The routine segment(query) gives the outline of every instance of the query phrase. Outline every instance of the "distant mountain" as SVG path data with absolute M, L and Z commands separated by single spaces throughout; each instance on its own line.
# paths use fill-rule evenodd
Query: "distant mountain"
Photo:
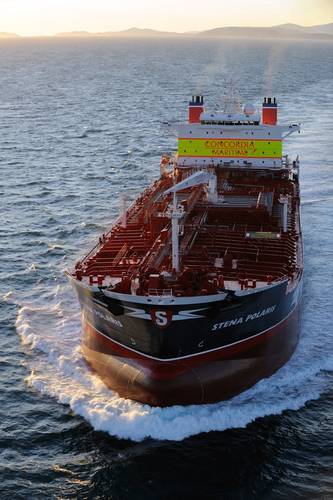
M 81 37 L 94 36 L 94 34 L 86 31 L 73 31 L 71 32 L 64 32 L 58 33 L 54 36 L 61 37 Z
M 180 33 L 176 32 L 162 31 L 146 28 L 140 28 L 134 27 L 120 31 L 111 31 L 94 33 L 82 30 L 76 31 L 58 33 L 53 36 L 60 37 L 136 37 L 140 38 L 171 37 L 218 37 L 241 38 L 280 38 L 283 34 L 283 38 L 298 39 L 302 39 L 333 40 L 333 23 L 321 25 L 316 25 L 307 27 L 291 23 L 288 23 L 270 27 L 222 27 L 201 31 L 191 31 Z M 0 32 L 0 38 L 17 38 L 21 36 L 14 33 Z
M 54 36 L 61 37 L 90 37 L 94 36 L 107 37 L 145 37 L 149 38 L 160 37 L 185 36 L 190 37 L 219 37 L 242 38 L 280 38 L 283 34 L 283 38 L 300 39 L 316 39 L 333 40 L 333 23 L 322 25 L 306 27 L 290 23 L 269 27 L 220 27 L 199 32 L 192 31 L 181 33 L 155 30 L 153 29 L 133 27 L 122 31 L 111 31 L 95 33 L 84 31 L 78 31 L 59 33 Z
M 0 32 L 0 38 L 15 38 L 20 36 L 14 33 Z
M 307 29 L 308 32 L 317 33 L 319 33 L 333 35 L 333 23 L 329 23 L 329 24 L 322 25 L 312 26 L 308 28 Z
M 318 25 L 307 27 L 295 24 L 287 23 L 288 24 L 284 24 L 273 27 L 276 29 L 287 31 L 293 30 L 298 32 L 301 33 L 316 33 L 333 35 L 333 23 L 331 23 L 323 25 Z
M 271 29 L 276 29 L 285 31 L 285 30 L 289 31 L 291 30 L 299 32 L 303 32 L 306 31 L 307 28 L 303 26 L 291 23 L 284 23 L 286 24 L 277 25 L 270 28 Z
M 180 36 L 180 34 L 175 32 L 158 31 L 153 29 L 143 28 L 138 28 L 135 27 L 120 31 L 112 31 L 92 33 L 85 31 L 76 31 L 70 32 L 58 33 L 54 36 L 67 37 L 84 37 L 99 36 L 132 37 L 145 37 L 168 36 Z
M 301 39 L 333 39 L 333 23 L 325 25 L 319 26 L 304 27 L 296 24 L 287 23 L 287 24 L 269 27 L 222 27 L 200 32 L 198 36 L 220 37 L 259 38 L 280 38 L 282 33 L 284 38 Z
M 174 32 L 160 31 L 152 29 L 144 28 L 138 28 L 134 27 L 129 29 L 121 31 L 115 32 L 111 32 L 101 33 L 106 35 L 127 36 L 140 36 L 144 37 L 157 36 L 179 36 L 179 33 Z

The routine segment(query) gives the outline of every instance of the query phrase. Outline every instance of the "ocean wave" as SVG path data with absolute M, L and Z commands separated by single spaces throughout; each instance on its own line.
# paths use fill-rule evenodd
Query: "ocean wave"
M 81 138 L 86 138 L 90 135 L 102 133 L 106 130 L 98 128 L 87 128 L 80 134 L 75 137 L 76 138 L 83 139 Z
M 60 244 L 56 243 L 48 243 L 47 246 L 48 248 L 47 253 L 55 251 L 64 251 L 64 246 Z
M 2 295 L 2 300 L 5 302 L 10 303 L 14 303 L 13 296 L 13 292 L 14 294 L 13 290 L 11 290 Z
M 327 196 L 329 197 L 325 197 L 310 199 L 304 199 L 301 203 L 302 206 L 317 204 L 328 201 L 333 200 L 333 196 Z

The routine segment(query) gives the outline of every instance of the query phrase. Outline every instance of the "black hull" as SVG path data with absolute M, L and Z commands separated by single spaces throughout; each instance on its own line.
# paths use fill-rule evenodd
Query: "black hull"
M 130 300 L 117 297 L 106 296 L 102 290 L 93 292 L 81 286 L 76 286 L 82 310 L 83 326 L 83 353 L 90 366 L 97 371 L 106 384 L 122 396 L 157 406 L 209 403 L 229 398 L 252 386 L 259 380 L 269 376 L 277 370 L 290 358 L 297 344 L 299 329 L 301 275 L 291 290 L 288 280 L 244 295 L 229 293 L 217 299 L 207 297 L 199 302 L 193 296 L 191 304 L 153 304 L 136 302 L 136 297 L 129 296 Z
M 124 397 L 154 406 L 162 406 L 212 403 L 223 400 L 229 399 L 251 387 L 261 379 L 269 377 L 288 361 L 297 346 L 299 330 L 299 308 L 297 307 L 291 315 L 277 326 L 238 345 L 224 348 L 195 357 L 163 362 L 153 359 L 136 356 L 133 352 L 110 341 L 89 325 L 84 326 L 84 334 L 89 343 L 83 342 L 83 354 L 90 365 L 101 377 L 108 386 Z M 87 346 L 92 343 L 95 345 L 94 350 Z

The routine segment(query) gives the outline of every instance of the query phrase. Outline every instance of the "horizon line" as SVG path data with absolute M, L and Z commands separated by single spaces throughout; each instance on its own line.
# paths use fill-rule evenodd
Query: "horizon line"
M 287 22 L 275 25 L 267 25 L 263 26 L 253 25 L 222 25 L 198 30 L 176 31 L 170 31 L 163 29 L 152 28 L 133 26 L 119 30 L 114 31 L 110 30 L 102 31 L 91 31 L 83 29 L 76 29 L 68 31 L 62 31 L 46 34 L 25 34 L 13 32 L 0 31 L 0 38 L 12 37 L 31 38 L 38 38 L 45 37 L 50 38 L 70 34 L 84 35 L 101 36 L 111 34 L 125 33 L 132 30 L 143 31 L 151 31 L 159 33 L 165 33 L 179 36 L 203 33 L 207 31 L 211 31 L 216 29 L 231 28 L 236 29 L 241 28 L 266 29 L 270 29 L 289 25 L 302 28 L 320 27 L 333 24 L 333 21 L 321 24 L 309 24 L 309 25 Z M 315 34 L 322 34 L 320 33 L 312 33 Z M 325 34 L 329 36 L 331 34 Z

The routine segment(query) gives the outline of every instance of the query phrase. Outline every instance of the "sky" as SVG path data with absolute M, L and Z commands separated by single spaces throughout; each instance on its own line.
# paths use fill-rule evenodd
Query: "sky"
M 160 0 L 0 0 L 0 32 L 12 32 L 24 35 L 49 35 L 61 32 L 80 30 L 94 32 L 123 30 L 131 27 L 148 28 L 169 31 L 198 31 L 221 26 L 268 26 L 290 22 L 305 25 L 325 24 L 333 21 L 333 0 Z

